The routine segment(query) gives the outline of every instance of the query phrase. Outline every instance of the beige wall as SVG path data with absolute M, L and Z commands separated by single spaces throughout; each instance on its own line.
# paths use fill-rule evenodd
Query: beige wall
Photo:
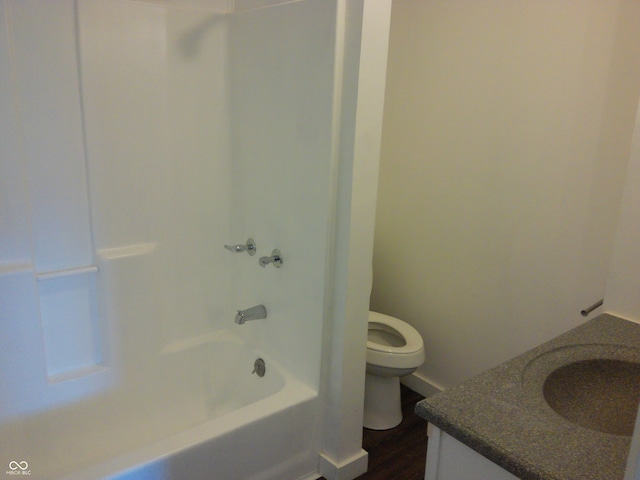
M 426 361 L 417 376 L 434 386 L 449 387 L 583 322 L 580 310 L 603 298 L 640 88 L 640 2 L 585 0 L 555 2 L 494 0 L 474 1 L 393 0 L 374 259 L 374 283 L 370 308 L 404 319 L 418 329 L 425 340 Z

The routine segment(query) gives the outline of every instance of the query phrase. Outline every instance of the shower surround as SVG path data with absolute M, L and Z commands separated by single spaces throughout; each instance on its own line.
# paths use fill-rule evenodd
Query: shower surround
M 30 474 L 31 478 L 196 479 L 354 478 L 366 468 L 366 453 L 359 448 L 360 428 L 343 415 L 361 409 L 370 271 L 354 277 L 358 265 L 370 263 L 378 155 L 358 167 L 357 112 L 365 104 L 358 78 L 369 64 L 364 56 L 366 2 L 311 0 L 292 1 L 256 0 L 110 0 L 86 1 L 4 0 L 0 5 L 0 95 L 2 129 L 0 145 L 0 464 L 11 474 Z M 237 311 L 264 304 L 268 316 L 243 324 L 233 323 Z M 256 257 L 224 249 L 251 237 L 256 240 Z M 281 268 L 262 268 L 258 261 L 278 248 L 285 260 Z M 360 221 L 350 199 L 363 187 L 367 215 Z M 261 378 L 253 370 L 256 359 L 264 359 L 265 373 Z M 362 131 L 379 139 L 378 125 L 369 123 Z M 377 61 L 373 69 L 384 81 L 384 62 Z M 362 349 L 347 347 L 354 339 L 362 339 Z M 376 100 L 374 113 L 381 119 L 381 100 Z M 369 170 L 364 180 L 358 180 L 358 168 Z M 351 243 L 360 235 L 367 235 L 356 249 Z

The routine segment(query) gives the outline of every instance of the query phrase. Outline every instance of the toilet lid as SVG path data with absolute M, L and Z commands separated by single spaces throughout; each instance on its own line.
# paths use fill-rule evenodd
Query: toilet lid
M 390 316 L 376 312 L 369 311 L 369 322 L 374 323 L 378 323 L 386 325 L 397 331 L 403 338 L 406 344 L 398 347 L 380 344 L 369 340 L 367 342 L 367 348 L 376 351 L 397 354 L 411 354 L 422 350 L 424 346 L 422 337 L 417 330 L 405 322 Z

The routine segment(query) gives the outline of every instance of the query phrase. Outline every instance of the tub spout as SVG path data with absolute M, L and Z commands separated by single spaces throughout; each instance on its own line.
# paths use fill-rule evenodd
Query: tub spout
M 243 324 L 247 321 L 267 318 L 267 313 L 266 308 L 262 305 L 259 305 L 243 310 L 238 310 L 235 319 L 235 323 L 239 324 Z

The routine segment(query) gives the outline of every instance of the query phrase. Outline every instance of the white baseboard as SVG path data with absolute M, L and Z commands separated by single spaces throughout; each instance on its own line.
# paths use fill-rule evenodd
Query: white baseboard
M 425 397 L 431 396 L 444 390 L 443 387 L 431 381 L 417 372 L 414 372 L 413 374 L 406 376 L 400 378 L 401 383 L 409 388 Z
M 335 462 L 324 454 L 320 454 L 319 463 L 319 469 L 322 476 L 328 480 L 353 480 L 367 471 L 368 463 L 368 454 L 365 450 L 361 450 L 360 452 L 345 461 L 337 463 Z

